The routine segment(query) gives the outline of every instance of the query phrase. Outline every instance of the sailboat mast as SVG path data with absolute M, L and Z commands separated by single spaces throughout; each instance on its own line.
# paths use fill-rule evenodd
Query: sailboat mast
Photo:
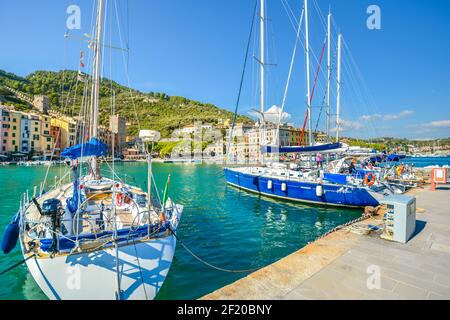
M 308 121 L 309 143 L 311 145 L 313 144 L 312 131 L 311 107 L 310 94 L 310 67 L 309 44 L 309 33 L 308 10 L 308 0 L 304 0 L 305 20 L 305 32 L 306 42 L 305 46 L 306 56 L 306 62 L 307 84 L 307 103 Z
M 336 139 L 337 143 L 339 140 L 340 120 L 340 99 L 341 79 L 341 35 L 339 32 L 338 39 L 338 51 L 337 72 L 337 95 L 336 100 L 337 98 L 336 109 Z
M 328 72 L 327 79 L 327 106 L 326 117 L 327 115 L 326 124 L 326 129 L 327 139 L 329 139 L 330 135 L 330 113 L 331 109 L 330 102 L 330 89 L 331 67 L 331 16 L 331 11 L 328 15 L 328 19 L 327 40 L 327 68 Z
M 260 138 L 260 146 L 264 146 L 266 142 L 265 139 L 265 121 L 264 117 L 265 107 L 265 25 L 266 21 L 265 16 L 265 0 L 260 0 L 260 62 L 259 60 L 260 66 L 260 111 L 261 115 Z M 260 161 L 263 165 L 264 161 L 264 156 L 261 151 L 260 157 Z
M 260 0 L 260 112 L 264 114 L 265 108 L 265 0 Z
M 91 129 L 90 136 L 93 137 L 98 137 L 98 127 L 99 105 L 99 75 L 100 69 L 101 47 L 102 24 L 103 8 L 103 4 L 104 0 L 98 0 L 98 8 L 96 24 L 96 31 L 94 45 L 94 57 L 93 72 L 92 95 L 92 99 L 91 103 L 92 111 Z

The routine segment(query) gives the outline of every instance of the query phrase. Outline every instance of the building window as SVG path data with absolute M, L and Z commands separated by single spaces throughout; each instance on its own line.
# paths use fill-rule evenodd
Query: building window
M 13 130 L 16 130 L 16 126 L 13 126 Z
M 16 118 L 13 118 L 13 122 L 16 122 Z
M 38 130 L 37 126 L 36 128 L 35 126 L 35 132 L 39 131 Z
M 17 141 L 13 140 L 12 142 L 12 146 L 13 145 L 17 144 L 15 142 Z
M 51 137 L 47 137 L 47 142 L 50 142 L 51 141 Z
M 12 137 L 16 137 L 16 135 L 13 131 L 12 136 Z
M 50 145 L 47 145 L 47 150 L 50 150 Z

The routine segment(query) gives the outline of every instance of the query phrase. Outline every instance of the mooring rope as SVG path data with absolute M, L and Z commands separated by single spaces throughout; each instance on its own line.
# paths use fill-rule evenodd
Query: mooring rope
M 327 236 L 332 233 L 345 228 L 355 223 L 360 222 L 369 218 L 373 216 L 372 214 L 368 213 L 369 214 L 364 214 L 360 217 L 348 222 L 344 224 L 342 224 L 332 229 L 310 242 L 307 243 L 309 244 L 315 242 Z
M 197 260 L 205 265 L 210 267 L 219 271 L 231 273 L 245 273 L 254 272 L 263 268 L 264 267 L 260 267 L 248 269 L 241 269 L 233 270 L 219 267 L 208 262 L 203 259 L 194 253 L 175 233 L 169 225 L 169 229 L 171 232 L 186 251 Z M 367 219 L 373 216 L 369 212 L 368 214 L 364 214 L 360 217 L 350 221 L 344 224 L 342 224 L 332 229 L 308 243 L 309 244 L 317 241 L 327 236 L 332 233 L 345 228 L 353 224 Z
M 0 276 L 12 270 L 21 265 L 30 259 L 35 257 L 37 255 L 35 254 L 34 254 L 30 256 L 25 259 L 24 259 L 21 261 L 20 261 L 12 266 L 1 272 L 0 271 Z
M 169 225 L 169 229 L 173 235 L 174 235 L 177 240 L 189 254 L 190 254 L 197 260 L 205 265 L 210 267 L 219 271 L 230 273 L 247 273 L 254 272 L 262 268 L 264 266 L 255 268 L 247 269 L 239 269 L 233 270 L 220 267 L 214 265 L 206 261 L 197 255 L 185 244 L 183 242 L 176 234 Z

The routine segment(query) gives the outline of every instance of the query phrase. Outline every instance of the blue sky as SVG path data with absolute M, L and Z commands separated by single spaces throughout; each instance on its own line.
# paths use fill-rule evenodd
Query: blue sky
M 343 50 L 342 101 L 343 135 L 358 137 L 391 136 L 413 138 L 441 138 L 450 136 L 450 0 L 334 0 L 328 1 L 316 0 L 322 14 L 326 14 L 330 4 L 336 26 L 332 29 L 333 44 L 337 39 L 337 27 L 341 31 L 346 45 Z M 143 91 L 161 91 L 215 104 L 223 108 L 234 109 L 248 34 L 255 0 L 120 0 L 116 0 L 122 24 L 122 36 L 131 48 L 129 56 L 129 77 L 131 86 Z M 39 1 L 1 0 L 0 5 L 0 28 L 2 36 L 0 51 L 0 68 L 24 76 L 36 70 L 78 69 L 79 50 L 88 51 L 85 44 L 75 39 L 66 41 L 63 36 L 66 30 L 67 6 L 75 4 L 81 7 L 81 30 L 72 30 L 71 34 L 76 37 L 91 31 L 92 0 L 51 0 Z M 295 34 L 283 4 L 299 18 L 303 0 L 267 0 L 268 28 L 268 62 L 277 65 L 268 67 L 267 86 L 267 107 L 281 104 L 295 38 Z M 304 53 L 300 43 L 285 109 L 290 115 L 289 121 L 300 127 L 305 113 L 306 78 Z M 254 108 L 258 108 L 257 63 L 250 57 L 239 112 L 246 115 Z M 325 33 L 313 0 L 310 0 L 310 43 L 312 52 L 319 57 Z M 105 75 L 110 77 L 109 60 L 112 60 L 112 77 L 120 83 L 127 84 L 122 61 L 122 51 L 106 52 Z M 368 5 L 377 4 L 381 10 L 381 30 L 369 30 L 366 25 Z M 313 122 L 315 127 L 324 95 L 325 75 L 320 73 L 313 105 Z M 115 18 L 111 34 L 107 32 L 106 37 L 115 45 L 121 45 Z M 335 108 L 335 70 L 333 67 L 332 84 L 332 108 Z M 257 38 L 253 38 L 249 55 L 258 55 Z M 317 61 L 311 58 L 311 78 L 316 73 Z M 323 112 L 318 127 L 324 129 Z M 108 10 L 108 24 L 115 11 Z M 322 70 L 326 69 L 326 55 L 322 64 Z M 114 8 L 114 2 L 109 0 L 109 9 Z M 350 53 L 356 62 L 357 68 L 353 64 Z

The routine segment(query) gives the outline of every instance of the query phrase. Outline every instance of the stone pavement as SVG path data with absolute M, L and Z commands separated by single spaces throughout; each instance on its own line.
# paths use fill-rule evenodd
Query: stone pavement
M 405 245 L 380 239 L 377 235 L 360 235 L 348 232 L 348 230 L 339 230 L 268 266 L 206 296 L 201 299 L 450 299 L 450 188 L 443 189 L 433 192 L 427 187 L 423 189 L 417 189 L 413 191 L 417 198 L 417 207 L 425 209 L 424 212 L 417 211 L 416 235 Z M 369 224 L 380 224 L 381 220 L 372 218 L 363 222 Z

